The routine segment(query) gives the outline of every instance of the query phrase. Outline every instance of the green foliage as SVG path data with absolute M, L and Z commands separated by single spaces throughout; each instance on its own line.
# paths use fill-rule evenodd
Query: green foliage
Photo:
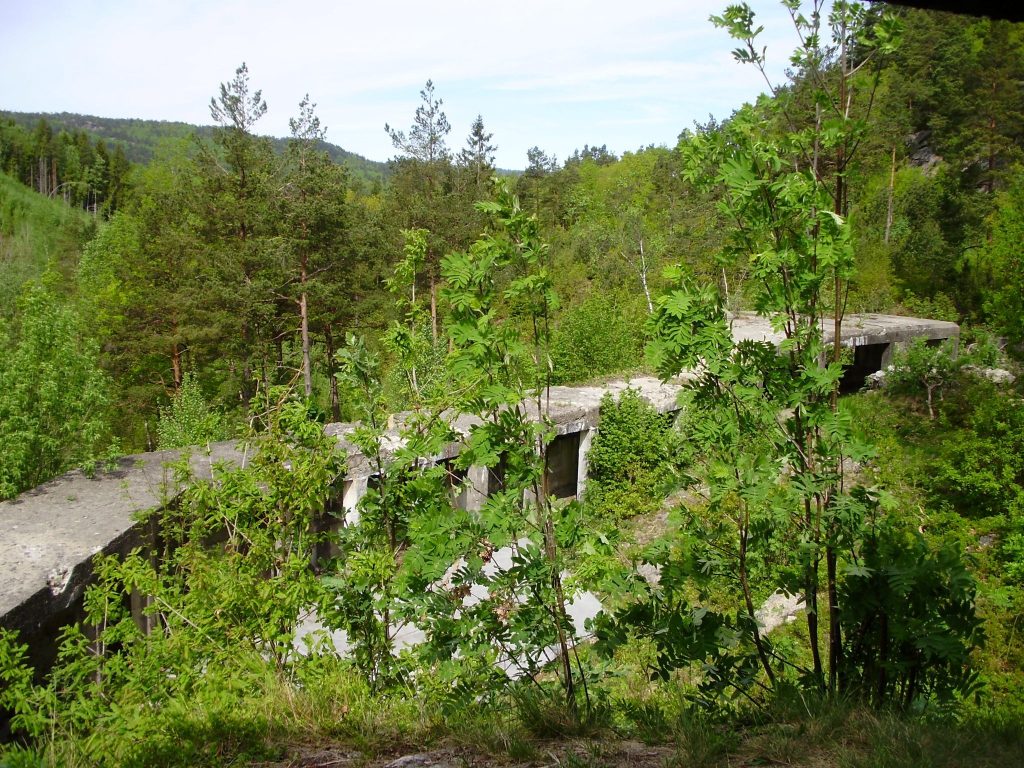
M 137 265 L 133 270 L 132 262 L 140 253 L 141 221 L 123 212 L 119 212 L 99 227 L 94 237 L 86 243 L 78 263 L 76 281 L 83 315 L 100 338 L 111 338 L 130 332 L 128 315 L 138 298 L 132 294 L 141 288 L 135 281 Z
M 574 383 L 609 374 L 636 369 L 641 362 L 642 331 L 645 314 L 637 303 L 595 292 L 578 305 L 568 307 L 563 311 L 552 341 L 552 354 L 555 380 L 560 383 Z
M 357 666 L 374 690 L 391 687 L 402 680 L 403 667 L 396 660 L 395 635 L 405 620 L 411 620 L 406 611 L 399 571 L 417 561 L 414 555 L 405 551 L 424 520 L 435 524 L 444 518 L 451 518 L 449 525 L 457 525 L 460 516 L 452 510 L 445 466 L 424 464 L 421 457 L 438 455 L 452 435 L 446 424 L 429 413 L 415 412 L 400 431 L 402 445 L 395 451 L 389 434 L 390 404 L 383 392 L 379 359 L 356 337 L 350 335 L 347 345 L 339 354 L 339 380 L 361 420 L 348 439 L 360 449 L 374 472 L 374 482 L 358 504 L 358 518 L 341 531 L 338 543 L 341 554 L 338 573 L 324 581 L 332 595 L 322 611 L 326 624 L 346 630 Z M 451 561 L 430 559 L 435 571 Z M 425 529 L 433 533 L 437 528 L 427 525 Z M 432 554 L 444 558 L 444 550 Z
M 4 276 L 0 283 L 0 316 L 9 319 L 16 306 L 16 299 L 30 281 L 40 279 L 48 270 L 56 274 L 66 275 L 72 270 L 83 244 L 94 234 L 95 222 L 83 212 L 70 208 L 59 201 L 47 199 L 25 188 L 9 175 L 0 172 L 0 266 Z
M 65 205 L 108 216 L 122 206 L 127 195 L 129 163 L 120 147 L 115 147 L 111 153 L 102 139 L 94 141 L 82 130 L 60 130 L 56 132 L 45 116 L 37 115 L 33 121 L 8 119 L 0 121 L 0 172 L 8 174 L 42 195 L 61 199 Z
M 221 414 L 211 410 L 203 395 L 201 388 L 195 374 L 189 372 L 184 375 L 181 387 L 173 396 L 169 405 L 160 409 L 160 415 L 157 427 L 157 444 L 159 450 L 199 446 L 223 439 L 227 436 L 225 421 Z
M 703 663 L 700 690 L 707 700 L 737 693 L 750 698 L 758 685 L 774 691 L 793 680 L 814 691 L 866 695 L 854 678 L 871 675 L 872 658 L 890 666 L 891 639 L 928 635 L 935 648 L 936 679 L 920 681 L 920 648 L 901 647 L 902 682 L 879 686 L 875 703 L 910 705 L 916 697 L 973 691 L 973 677 L 965 671 L 969 653 L 979 639 L 973 601 L 974 582 L 955 554 L 940 553 L 933 562 L 918 548 L 902 556 L 897 538 L 879 538 L 874 525 L 889 505 L 886 495 L 846 479 L 844 460 L 865 461 L 870 449 L 856 440 L 849 417 L 838 406 L 842 286 L 850 284 L 854 266 L 842 175 L 832 178 L 823 173 L 819 152 L 832 156 L 841 174 L 865 127 L 852 117 L 845 96 L 840 110 L 821 81 L 814 81 L 815 119 L 806 129 L 794 124 L 789 96 L 741 110 L 720 131 L 700 133 L 681 147 L 688 178 L 721 183 L 723 212 L 734 222 L 722 257 L 747 264 L 756 282 L 751 290 L 754 306 L 783 337 L 778 349 L 770 342 L 734 341 L 719 289 L 695 282 L 685 268 L 666 274 L 678 286 L 658 299 L 650 323 L 649 360 L 664 380 L 686 369 L 697 374 L 684 395 L 684 432 L 700 446 L 690 484 L 708 500 L 701 513 L 685 515 L 676 531 L 644 557 L 661 566 L 661 580 L 644 601 L 625 608 L 603 626 L 604 641 L 614 648 L 633 627 L 658 643 L 660 673 Z M 874 638 L 847 613 L 865 602 L 857 579 L 878 569 L 885 556 L 923 563 L 924 571 L 899 584 L 891 605 L 883 611 L 888 634 Z M 768 642 L 755 609 L 755 596 L 777 591 L 804 596 L 810 663 L 783 643 Z M 828 19 L 833 40 L 843 51 L 856 40 L 869 56 L 890 52 L 898 25 L 889 17 L 868 29 L 862 9 L 841 3 Z M 764 70 L 764 52 L 753 44 L 759 32 L 749 7 L 732 5 L 716 22 L 743 44 L 733 55 Z M 822 62 L 818 15 L 805 19 L 795 2 L 791 8 L 802 43 L 790 60 L 814 74 Z M 781 113 L 790 124 L 788 134 L 764 136 L 763 117 Z M 917 616 L 902 614 L 896 607 L 908 597 L 900 588 L 913 592 L 912 604 L 924 606 Z M 821 326 L 828 316 L 836 334 L 833 350 L 826 350 Z M 947 624 L 930 605 L 945 601 L 958 609 Z M 721 611 L 707 606 L 717 588 L 727 594 Z M 845 53 L 838 76 L 842 90 L 850 86 Z M 807 163 L 807 147 L 815 147 L 813 162 Z M 829 633 L 823 653 L 822 624 Z M 877 555 L 882 540 L 890 549 Z
M 554 434 L 544 416 L 542 392 L 549 376 L 547 318 L 557 303 L 545 265 L 546 246 L 538 239 L 536 220 L 524 213 L 505 185 L 497 186 L 495 203 L 480 205 L 497 219 L 496 232 L 482 236 L 467 253 L 451 253 L 442 261 L 443 298 L 450 310 L 446 325 L 451 346 L 446 377 L 458 385 L 448 388 L 416 386 L 410 377 L 411 410 L 394 426 L 381 385 L 381 362 L 361 340 L 351 336 L 340 356 L 340 382 L 361 421 L 348 437 L 368 460 L 373 477 L 350 523 L 339 533 L 339 571 L 326 581 L 334 596 L 321 612 L 328 625 L 347 631 L 357 666 L 376 691 L 415 681 L 418 689 L 450 706 L 462 706 L 474 697 L 499 695 L 509 683 L 502 666 L 535 680 L 547 663 L 546 647 L 561 647 L 561 679 L 567 708 L 574 712 L 577 705 L 570 655 L 573 647 L 565 606 L 572 589 L 563 585 L 561 543 L 571 539 L 579 518 L 547 498 L 544 483 L 545 451 Z M 411 278 L 422 261 L 426 237 L 410 232 L 406 257 L 393 284 L 409 314 L 417 312 Z M 461 438 L 451 423 L 451 413 L 476 415 L 457 457 L 448 461 L 423 459 L 444 456 L 446 445 Z M 412 621 L 425 633 L 426 641 L 405 654 L 396 649 L 396 632 Z M 469 468 L 486 467 L 499 487 L 474 488 Z M 490 492 L 479 513 L 468 513 L 455 498 Z M 506 301 L 525 322 L 497 315 L 497 303 Z M 497 567 L 491 563 L 499 549 L 511 563 Z M 422 680 L 409 669 L 430 669 Z M 417 357 L 408 355 L 406 365 L 416 365 Z M 533 331 L 522 338 L 523 326 Z
M 987 287 L 984 310 L 994 325 L 1014 343 L 1024 343 L 1024 265 L 1022 261 L 1020 245 L 1024 230 L 1024 172 L 1018 170 L 1013 177 L 1012 185 L 999 195 L 996 202 L 996 209 L 992 217 L 992 236 L 983 249 L 979 259 Z
M 43 118 L 59 130 L 72 134 L 84 134 L 94 142 L 101 140 L 110 146 L 121 149 L 131 163 L 146 165 L 158 159 L 164 146 L 197 135 L 205 139 L 211 138 L 214 129 L 207 125 L 203 126 L 167 120 L 150 120 L 135 118 L 115 118 L 69 113 L 50 114 L 13 112 L 0 110 L 0 120 L 8 120 L 23 128 L 30 128 Z M 386 165 L 363 157 L 323 140 L 317 147 L 328 154 L 335 163 L 346 166 L 354 176 L 368 183 L 381 181 L 386 175 Z M 271 138 L 276 152 L 283 154 L 288 143 L 285 138 Z
M 934 298 L 937 291 L 952 292 L 956 287 L 957 254 L 948 239 L 949 235 L 943 228 L 943 218 L 946 214 L 945 185 L 950 181 L 944 177 L 930 177 L 915 167 L 897 172 L 895 189 L 894 216 L 889 247 L 894 276 L 906 292 L 929 299 Z
M 978 525 L 987 520 L 999 539 L 1001 566 L 1010 580 L 1019 583 L 1024 573 L 1024 458 L 1024 406 L 1016 395 L 985 381 L 967 380 L 943 405 L 942 421 L 943 433 L 936 438 L 930 459 L 918 481 L 936 507 L 948 509 Z
M 140 556 L 129 557 L 119 569 L 124 585 L 154 596 L 153 614 L 172 627 L 182 624 L 198 634 L 192 641 L 211 654 L 237 647 L 268 655 L 280 668 L 296 653 L 294 633 L 300 614 L 316 603 L 321 592 L 309 564 L 323 538 L 313 520 L 325 507 L 343 470 L 343 460 L 317 423 L 309 420 L 305 406 L 282 390 L 272 389 L 251 416 L 256 432 L 246 437 L 251 456 L 244 468 L 220 468 L 209 482 L 194 482 L 175 506 L 161 513 L 160 527 L 168 542 L 180 542 L 178 547 L 163 552 L 156 567 Z M 186 464 L 177 469 L 187 474 Z
M 6 682 L 1 706 L 13 706 L 19 716 L 11 722 L 16 731 L 34 738 L 70 739 L 81 760 L 95 765 L 219 764 L 221 754 L 267 755 L 267 726 L 255 704 L 264 686 L 299 660 L 295 629 L 300 619 L 325 593 L 309 564 L 325 539 L 314 524 L 344 471 L 341 456 L 319 425 L 308 420 L 304 404 L 280 391 L 272 391 L 251 417 L 256 430 L 248 436 L 248 461 L 244 467 L 214 467 L 210 481 L 193 480 L 186 458 L 176 466 L 176 482 L 190 482 L 176 504 L 154 514 L 162 537 L 122 559 L 99 555 L 94 564 L 97 580 L 85 595 L 85 623 L 65 629 L 58 660 L 45 685 L 35 686 L 23 665 L 23 655 L 6 635 L 0 640 L 0 674 Z M 145 636 L 125 607 L 131 594 L 145 595 L 138 619 L 152 631 Z
M 650 512 L 659 506 L 669 471 L 669 424 L 665 416 L 660 415 L 634 390 L 628 388 L 616 399 L 609 393 L 602 398 L 598 432 L 587 455 L 588 473 L 586 500 L 600 515 L 622 518 Z
M 422 296 L 417 297 L 417 283 L 427 261 L 429 233 L 422 229 L 402 230 L 404 241 L 404 257 L 396 264 L 394 276 L 387 281 L 389 290 L 395 298 L 395 306 L 398 316 L 382 339 L 395 358 L 394 372 L 401 378 L 390 397 L 392 410 L 400 410 L 422 398 L 432 399 L 440 394 L 447 385 L 444 366 L 447 348 L 443 340 L 434 339 L 431 333 L 431 316 Z
M 924 419 L 901 398 L 892 398 L 884 391 L 861 394 L 848 400 L 855 421 L 879 446 L 878 456 L 867 471 L 896 494 L 907 525 L 920 529 L 928 544 L 911 546 L 931 554 L 933 562 L 952 561 L 941 552 L 958 544 L 973 554 L 968 566 L 977 579 L 976 614 L 983 619 L 987 646 L 975 654 L 972 667 L 980 672 L 988 700 L 1003 701 L 1016 699 L 1021 652 L 1016 629 L 1020 595 L 1018 586 L 1021 573 L 1020 511 L 1022 502 L 1021 409 L 1014 392 L 980 378 L 963 375 L 937 406 L 935 420 Z M 998 360 L 982 349 L 980 358 L 992 364 Z M 909 530 L 897 542 L 910 543 Z M 877 594 L 883 594 L 883 585 L 876 585 Z M 914 603 L 910 595 L 904 600 L 908 606 Z M 929 563 L 926 557 L 918 558 L 923 565 Z M 908 563 L 908 573 L 918 572 Z
M 209 764 L 278 759 L 285 740 L 338 738 L 372 752 L 437 734 L 436 710 L 473 742 L 536 757 L 521 729 L 563 736 L 606 725 L 608 700 L 640 735 L 675 734 L 678 764 L 719 764 L 732 754 L 747 704 L 763 727 L 738 760 L 800 763 L 800 736 L 856 765 L 952 764 L 970 752 L 922 723 L 830 710 L 815 697 L 822 689 L 913 709 L 977 692 L 970 653 L 981 638 L 974 602 L 1006 624 L 994 635 L 1009 650 L 984 662 L 1012 688 L 1020 579 L 1024 578 L 1024 435 L 1019 398 L 963 378 L 947 349 L 913 346 L 891 374 L 893 392 L 927 393 L 932 421 L 901 415 L 875 461 L 852 427 L 893 417 L 892 401 L 848 407 L 835 403 L 840 358 L 828 366 L 820 325 L 848 308 L 902 311 L 939 318 L 979 317 L 1020 343 L 1019 226 L 1021 34 L 1005 23 L 904 12 L 906 44 L 890 67 L 899 25 L 889 13 L 840 2 L 827 17 L 786 0 L 804 44 L 791 57 L 795 81 L 728 120 L 684 132 L 677 149 L 650 148 L 618 158 L 595 145 L 559 163 L 535 147 L 517 184 L 532 218 L 504 185 L 478 210 L 494 148 L 479 116 L 456 164 L 444 145 L 449 126 L 429 81 L 410 132 L 388 131 L 405 157 L 391 163 L 391 180 L 368 191 L 323 157 L 324 133 L 306 98 L 287 150 L 252 133 L 266 106 L 243 65 L 211 104 L 220 128 L 198 130 L 200 140 L 133 176 L 137 197 L 129 201 L 123 147 L 151 151 L 155 134 L 192 135 L 188 125 L 92 121 L 116 141 L 114 152 L 70 125 L 77 116 L 0 127 L 0 163 L 41 192 L 113 217 L 87 246 L 77 269 L 80 319 L 51 292 L 29 291 L 11 315 L 21 285 L 50 267 L 68 276 L 92 222 L 15 184 L 0 187 L 0 261 L 7 275 L 0 297 L 0 497 L 96 454 L 106 440 L 110 385 L 97 365 L 116 375 L 119 428 L 135 445 L 167 390 L 178 394 L 160 413 L 160 447 L 205 442 L 230 431 L 206 403 L 254 402 L 251 464 L 198 484 L 178 465 L 186 492 L 160 516 L 164 551 L 100 560 L 86 610 L 96 633 L 68 629 L 59 666 L 37 687 L 12 636 L 0 633 L 0 704 L 31 743 L 6 750 L 4 764 Z M 666 378 L 686 367 L 700 374 L 684 396 L 683 445 L 669 445 L 666 424 L 631 391 L 602 405 L 602 425 L 591 451 L 588 502 L 614 518 L 654 509 L 671 463 L 685 467 L 691 507 L 672 516 L 672 532 L 638 556 L 661 567 L 661 583 L 649 585 L 621 564 L 622 531 L 591 532 L 586 509 L 548 498 L 545 467 L 554 431 L 545 416 L 544 387 L 636 367 L 644 315 L 651 315 L 649 361 Z M 349 435 L 375 474 L 358 508 L 337 522 L 340 457 L 310 412 L 361 420 Z M 576 647 L 565 606 L 578 590 L 600 584 L 615 614 L 597 622 L 605 662 Z M 765 637 L 754 606 L 777 589 L 806 597 L 806 623 Z M 732 341 L 727 310 L 748 305 L 768 316 L 785 339 L 781 348 Z M 759 27 L 747 6 L 731 6 L 715 21 L 738 40 L 737 58 L 764 69 Z M 327 627 L 346 631 L 353 658 L 341 661 L 322 637 L 301 658 L 294 635 L 299 617 L 314 608 Z M 822 716 L 763 726 L 789 695 Z M 156 632 L 144 639 L 122 606 L 128 593 L 151 595 L 142 617 Z M 979 726 L 1005 765 L 1021 755 L 1000 725 Z M 397 632 L 413 622 L 427 634 L 424 644 L 401 652 Z M 305 402 L 271 387 L 303 372 Z M 868 484 L 873 475 L 893 485 L 900 504 Z M 1002 364 L 990 343 L 969 362 Z M 467 497 L 488 493 L 480 513 L 462 510 Z M 335 339 L 368 328 L 367 343 L 350 336 L 337 357 Z M 619 696 L 617 675 L 629 678 L 636 701 Z M 994 580 L 977 593 L 968 566 Z M 664 678 L 664 697 L 646 687 L 648 675 Z M 961 544 L 975 547 L 981 565 L 964 562 Z M 403 252 L 387 294 L 383 274 Z M 685 265 L 659 277 L 670 254 Z
M 892 365 L 886 369 L 885 378 L 886 386 L 896 393 L 925 393 L 929 417 L 935 419 L 933 399 L 936 394 L 941 396 L 944 388 L 952 386 L 961 363 L 956 359 L 952 343 L 930 344 L 926 340 L 917 338 L 908 347 L 895 355 Z
M 924 708 L 931 700 L 950 706 L 960 698 L 977 692 L 980 688 L 977 671 L 972 671 L 971 653 L 984 642 L 984 633 L 975 609 L 977 582 L 968 570 L 959 546 L 952 540 L 933 550 L 919 533 L 884 520 L 866 535 L 858 561 L 850 564 L 841 592 L 842 622 L 850 639 L 843 662 L 849 685 L 880 706 L 892 702 L 906 708 Z
M 495 202 L 479 204 L 496 222 L 495 231 L 478 239 L 467 253 L 449 254 L 441 266 L 447 284 L 443 295 L 451 310 L 447 326 L 452 343 L 451 376 L 461 384 L 454 404 L 459 412 L 477 416 L 457 461 L 458 468 L 485 467 L 500 476 L 499 487 L 491 492 L 479 514 L 460 526 L 461 563 L 452 574 L 448 595 L 468 595 L 475 586 L 485 588 L 490 599 L 473 604 L 441 594 L 428 595 L 428 635 L 446 663 L 461 657 L 497 660 L 534 680 L 544 665 L 546 647 L 558 648 L 559 678 L 567 708 L 575 714 L 579 679 L 573 667 L 575 644 L 566 611 L 572 588 L 563 581 L 564 554 L 560 545 L 572 537 L 579 518 L 549 497 L 544 477 L 549 443 L 555 435 L 546 416 L 544 390 L 550 379 L 550 316 L 558 306 L 547 262 L 547 245 L 540 240 L 537 220 L 525 213 L 505 182 L 495 183 Z M 423 589 L 416 587 L 442 574 L 427 567 L 425 556 L 444 541 L 443 526 L 440 533 L 419 529 L 426 536 L 415 552 L 417 567 L 407 585 L 414 596 Z M 525 319 L 526 334 L 495 311 L 501 299 Z M 508 568 L 489 567 L 495 549 L 507 547 L 512 559 Z M 509 277 L 502 291 L 496 279 L 503 273 Z M 588 712 L 593 703 L 582 689 Z
M 905 294 L 901 300 L 900 305 L 907 315 L 918 317 L 942 320 L 950 322 L 959 322 L 960 316 L 952 299 L 946 294 L 937 291 L 931 298 L 923 298 L 910 293 Z
M 98 345 L 86 332 L 75 312 L 51 292 L 41 287 L 30 287 L 18 301 L 19 313 L 16 323 L 0 327 L 0 498 L 9 498 L 73 467 L 96 458 L 109 443 L 108 413 L 110 381 L 98 367 Z

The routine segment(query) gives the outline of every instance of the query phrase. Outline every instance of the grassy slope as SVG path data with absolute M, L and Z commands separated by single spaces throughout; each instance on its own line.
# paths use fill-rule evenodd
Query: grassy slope
M 62 201 L 49 199 L 29 189 L 7 175 L 0 173 L 0 318 L 12 312 L 17 297 L 26 282 L 41 277 L 47 269 L 52 269 L 68 279 L 76 266 L 82 246 L 95 232 L 95 220 L 84 211 L 66 206 Z
M 33 129 L 40 119 L 44 119 L 56 130 L 84 130 L 93 140 L 102 139 L 110 146 L 120 145 L 129 160 L 136 163 L 147 163 L 152 160 L 160 143 L 166 140 L 186 138 L 194 132 L 208 138 L 214 129 L 210 126 L 197 126 L 181 122 L 146 120 L 130 118 L 108 118 L 70 113 L 27 113 L 0 111 L 0 119 L 8 119 L 29 130 Z M 368 182 L 384 178 L 387 171 L 387 164 L 370 160 L 333 144 L 324 142 L 322 147 L 334 161 L 346 165 L 355 177 Z M 281 138 L 270 138 L 276 150 L 282 152 L 288 140 Z

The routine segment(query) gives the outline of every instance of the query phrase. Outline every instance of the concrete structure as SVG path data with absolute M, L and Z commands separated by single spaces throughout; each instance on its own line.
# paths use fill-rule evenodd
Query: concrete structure
M 87 477 L 76 470 L 0 505 L 0 627 L 16 629 L 32 648 L 34 662 L 45 669 L 52 660 L 53 642 L 59 627 L 79 618 L 82 596 L 91 575 L 91 558 L 98 552 L 124 554 L 148 540 L 151 533 L 139 520 L 143 512 L 162 506 L 179 493 L 165 465 L 179 456 L 175 451 L 143 454 L 122 458 L 115 469 Z M 556 426 L 556 436 L 550 448 L 546 483 L 550 493 L 563 499 L 581 495 L 587 479 L 587 455 L 598 426 L 600 402 L 605 393 L 617 394 L 632 386 L 662 414 L 675 410 L 681 382 L 665 384 L 647 376 L 628 381 L 618 381 L 598 386 L 551 388 L 545 400 L 549 416 Z M 918 337 L 931 341 L 958 340 L 959 328 L 952 323 L 877 315 L 848 316 L 841 342 L 855 351 L 850 373 L 855 381 L 887 364 L 894 350 Z M 374 470 L 345 438 L 355 425 L 336 423 L 325 428 L 348 454 L 348 473 L 341 502 L 352 520 L 359 501 L 372 482 Z M 456 502 L 467 509 L 478 509 L 500 478 L 485 468 L 471 467 L 466 475 L 467 482 Z M 191 462 L 197 477 L 209 477 L 212 461 L 242 462 L 246 459 L 233 441 L 211 445 L 209 451 L 195 449 Z M 734 317 L 734 337 L 780 343 L 781 338 L 764 319 L 748 314 Z M 453 427 L 467 435 L 474 419 L 453 415 Z M 446 461 L 458 454 L 461 445 L 455 442 L 433 461 Z M 398 430 L 392 432 L 397 446 Z
M 894 353 L 905 348 L 916 339 L 921 338 L 928 343 L 941 343 L 948 340 L 957 350 L 960 330 L 956 323 L 944 321 L 877 314 L 847 315 L 842 326 L 841 345 L 853 350 L 853 363 L 847 367 L 841 389 L 847 393 L 857 391 L 863 387 L 867 376 L 884 368 L 892 362 Z M 773 330 L 765 318 L 749 313 L 740 313 L 733 318 L 733 337 L 737 340 L 769 341 L 778 346 L 784 339 L 783 334 Z M 825 344 L 832 344 L 834 337 L 834 330 L 831 319 L 821 322 Z

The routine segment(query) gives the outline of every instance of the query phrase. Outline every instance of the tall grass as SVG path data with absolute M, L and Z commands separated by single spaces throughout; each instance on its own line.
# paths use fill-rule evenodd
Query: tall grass
M 5 174 L 0 173 L 0 317 L 8 317 L 13 313 L 16 299 L 26 282 L 40 278 L 48 269 L 70 280 L 82 247 L 95 233 L 96 221 L 82 210 L 67 206 L 60 199 L 49 199 L 31 190 Z

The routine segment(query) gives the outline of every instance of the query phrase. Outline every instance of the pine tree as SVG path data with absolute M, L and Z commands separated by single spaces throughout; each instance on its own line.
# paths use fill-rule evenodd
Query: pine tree
M 292 135 L 287 152 L 286 194 L 282 198 L 284 234 L 288 249 L 287 294 L 297 307 L 300 319 L 301 365 L 306 398 L 312 395 L 310 307 L 311 293 L 325 304 L 345 304 L 337 295 L 339 287 L 345 280 L 349 260 L 345 258 L 345 195 L 348 181 L 346 171 L 332 162 L 318 147 L 326 133 L 307 94 L 299 106 L 299 116 L 289 121 Z
M 283 281 L 275 261 L 270 203 L 272 196 L 271 182 L 277 176 L 277 164 L 269 140 L 253 134 L 256 123 L 266 114 L 267 107 L 260 90 L 251 91 L 247 66 L 243 63 L 236 71 L 234 80 L 220 85 L 219 96 L 210 100 L 210 113 L 219 126 L 213 137 L 213 147 L 201 144 L 197 169 L 201 186 L 200 215 L 205 227 L 204 237 L 216 255 L 211 261 L 215 269 L 212 275 L 220 291 L 221 323 L 234 326 L 228 352 L 240 378 L 239 386 L 242 399 L 247 402 L 253 393 L 256 373 L 263 382 L 271 381 L 271 349 L 281 341 L 276 291 Z
M 392 202 L 399 220 L 400 229 L 427 229 L 432 235 L 429 241 L 425 267 L 431 298 L 431 325 L 434 342 L 438 340 L 437 286 L 441 254 L 460 244 L 445 242 L 441 233 L 450 231 L 450 218 L 454 207 L 450 198 L 451 186 L 448 182 L 452 173 L 451 154 L 444 139 L 452 128 L 442 108 L 444 102 L 435 96 L 433 83 L 429 79 L 420 94 L 422 102 L 416 109 L 413 124 L 407 132 L 395 129 L 386 123 L 385 130 L 401 154 L 394 162 L 391 188 Z
M 493 137 L 492 133 L 485 132 L 482 116 L 478 114 L 471 127 L 465 148 L 460 151 L 457 160 L 460 167 L 467 169 L 473 174 L 476 190 L 482 190 L 485 184 L 494 171 L 494 154 L 498 147 L 490 143 Z
M 391 128 L 389 124 L 385 124 L 385 128 L 395 147 L 404 155 L 428 164 L 450 159 L 450 153 L 445 142 L 445 138 L 451 129 L 450 123 L 442 110 L 443 100 L 435 98 L 433 81 L 428 79 L 424 88 L 420 93 L 422 103 L 416 110 L 413 124 L 408 133 Z

